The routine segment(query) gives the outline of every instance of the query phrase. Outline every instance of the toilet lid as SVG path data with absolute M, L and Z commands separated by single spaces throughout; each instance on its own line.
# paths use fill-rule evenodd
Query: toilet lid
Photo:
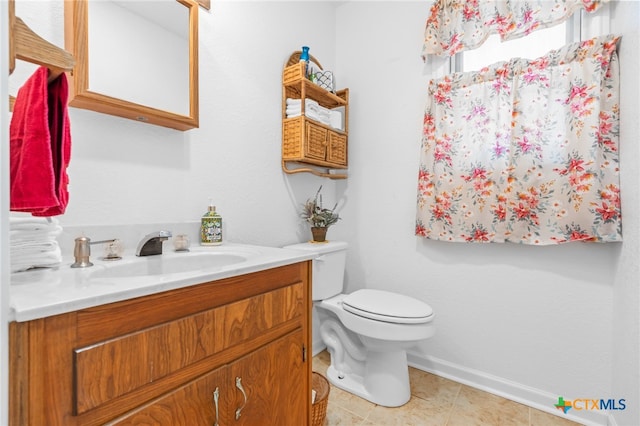
M 424 302 L 411 297 L 386 291 L 370 289 L 362 289 L 354 292 L 346 296 L 342 302 L 345 310 L 354 314 L 368 318 L 386 322 L 411 324 L 409 323 L 424 323 L 430 321 L 433 314 L 432 308 Z

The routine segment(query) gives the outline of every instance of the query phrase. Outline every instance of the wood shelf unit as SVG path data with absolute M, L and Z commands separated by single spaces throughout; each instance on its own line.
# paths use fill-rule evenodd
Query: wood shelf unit
M 36 33 L 18 17 L 15 14 L 15 4 L 14 0 L 10 0 L 8 4 L 9 20 L 8 26 L 9 32 L 9 75 L 14 71 L 16 59 L 47 67 L 49 71 L 48 80 L 50 82 L 54 80 L 64 72 L 71 71 L 75 64 L 75 58 L 68 52 L 49 42 L 41 37 Z M 10 95 L 9 104 L 11 112 L 16 99 Z
M 305 62 L 299 62 L 300 50 L 292 54 L 283 72 L 282 121 L 282 167 L 284 172 L 290 174 L 306 172 L 333 179 L 342 179 L 347 178 L 346 170 L 348 166 L 348 141 L 349 89 L 341 89 L 333 93 L 323 88 L 306 78 Z M 343 131 L 305 116 L 305 102 L 308 98 L 313 100 L 323 107 L 330 109 L 341 108 L 343 116 Z M 287 99 L 296 99 L 301 101 L 301 112 L 299 116 L 293 117 L 287 117 Z M 318 61 L 311 56 L 310 60 L 323 70 Z

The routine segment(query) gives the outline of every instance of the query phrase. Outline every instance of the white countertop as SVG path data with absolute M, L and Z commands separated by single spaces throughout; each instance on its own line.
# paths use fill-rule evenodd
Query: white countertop
M 226 243 L 220 246 L 204 247 L 200 246 L 192 247 L 189 253 L 175 252 L 165 247 L 163 259 L 169 259 L 201 253 L 222 253 L 242 256 L 247 259 L 234 264 L 201 270 L 167 274 L 112 278 L 97 278 L 91 276 L 98 271 L 103 271 L 115 265 L 123 265 L 143 262 L 153 257 L 155 262 L 159 256 L 136 257 L 133 252 L 126 252 L 122 260 L 112 261 L 100 260 L 98 256 L 92 257 L 91 261 L 95 265 L 87 268 L 69 268 L 74 259 L 66 259 L 58 269 L 41 269 L 17 273 L 11 275 L 9 320 L 22 322 L 157 293 L 202 283 L 264 270 L 312 259 L 316 256 L 315 252 L 240 244 Z

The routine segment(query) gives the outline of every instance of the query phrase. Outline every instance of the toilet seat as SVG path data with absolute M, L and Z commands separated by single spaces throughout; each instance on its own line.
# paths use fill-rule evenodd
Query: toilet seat
M 432 308 L 424 302 L 408 296 L 381 290 L 367 289 L 360 289 L 344 297 L 342 304 L 345 311 L 367 318 L 385 322 L 403 324 L 412 324 L 425 323 L 431 321 L 433 314 Z

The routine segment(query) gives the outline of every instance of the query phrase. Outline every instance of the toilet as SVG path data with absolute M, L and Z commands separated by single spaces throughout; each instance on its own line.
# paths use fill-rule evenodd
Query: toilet
M 410 388 L 406 350 L 433 335 L 435 331 L 433 323 L 434 314 L 432 308 L 424 302 L 411 297 L 387 291 L 368 289 L 362 289 L 349 294 L 342 293 L 345 273 L 347 242 L 332 241 L 323 243 L 303 243 L 284 247 L 290 249 L 312 251 L 317 254 L 313 261 L 312 284 L 312 299 L 318 314 L 320 336 L 331 357 L 331 363 L 327 371 L 327 377 L 333 385 L 382 406 L 395 407 L 403 405 L 409 401 L 411 393 Z

